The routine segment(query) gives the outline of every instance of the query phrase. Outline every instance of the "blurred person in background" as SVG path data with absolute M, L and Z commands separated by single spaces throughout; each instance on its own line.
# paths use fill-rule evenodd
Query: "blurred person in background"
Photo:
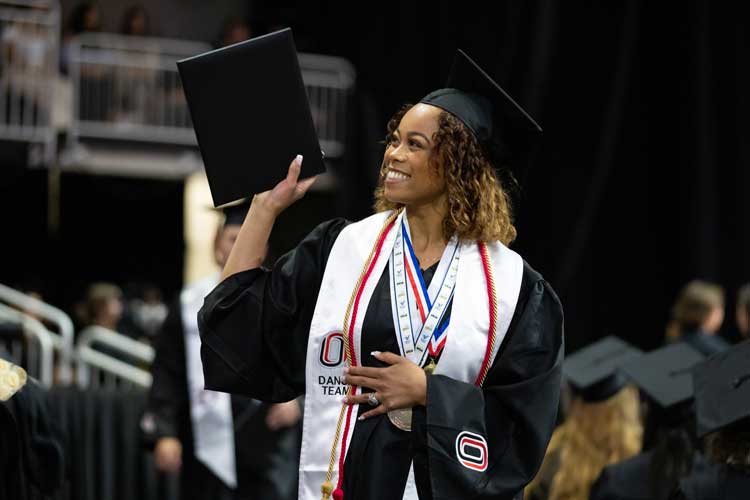
M 692 373 L 695 398 L 697 435 L 704 440 L 706 456 L 712 465 L 681 480 L 678 491 L 672 496 L 673 500 L 746 500 L 750 495 L 750 341 L 746 340 L 734 346 L 725 352 L 710 358 L 697 367 Z
M 2 73 L 3 91 L 0 95 L 0 101 L 4 123 L 31 126 L 43 123 L 48 119 L 51 104 L 46 93 L 47 87 L 38 83 L 53 77 L 56 72 L 54 57 L 54 49 L 48 27 L 29 16 L 22 14 L 12 21 L 0 25 L 0 73 Z M 28 5 L 28 15 L 37 15 L 42 20 L 49 14 L 49 7 L 42 5 Z
M 73 10 L 63 34 L 60 52 L 60 69 L 63 74 L 68 74 L 70 60 L 71 40 L 76 36 L 85 32 L 96 32 L 101 31 L 101 20 L 99 8 L 95 3 L 88 2 L 78 3 Z
M 750 337 L 750 283 L 746 283 L 740 288 L 737 295 L 736 313 L 735 315 L 737 328 L 740 339 L 746 339 Z
M 639 355 L 641 352 L 615 337 L 606 337 L 568 356 L 563 363 L 563 372 L 573 396 L 566 421 L 557 428 L 553 434 L 541 467 L 537 475 L 526 489 L 524 498 L 532 500 L 588 500 L 591 486 L 606 466 L 633 457 L 641 451 L 643 433 L 638 392 L 637 388 L 629 384 L 619 371 L 621 365 Z
M 123 295 L 122 291 L 119 286 L 111 283 L 100 282 L 91 284 L 88 288 L 86 292 L 85 300 L 77 306 L 77 310 L 78 316 L 84 326 L 90 326 L 94 325 L 103 327 L 114 331 L 118 331 L 118 326 L 124 312 Z
M 687 343 L 706 356 L 724 351 L 729 348 L 729 343 L 719 336 L 719 330 L 723 322 L 725 305 L 724 291 L 720 285 L 698 280 L 690 282 L 681 289 L 671 311 L 671 319 L 666 328 L 666 342 L 682 341 Z
M 56 498 L 62 487 L 66 467 L 62 443 L 63 439 L 60 430 L 50 414 L 46 398 L 46 390 L 22 368 L 11 363 L 0 357 L 0 500 L 31 500 Z
M 699 445 L 695 432 L 695 423 L 691 369 L 705 359 L 703 355 L 685 343 L 678 342 L 650 352 L 623 365 L 622 371 L 640 390 L 641 400 L 646 413 L 643 452 L 629 459 L 605 468 L 591 489 L 590 500 L 668 500 L 682 478 L 705 467 L 705 461 L 699 451 Z
M 180 472 L 180 499 L 187 500 L 242 499 L 291 499 L 296 497 L 301 412 L 300 403 L 295 400 L 280 404 L 267 404 L 245 397 L 204 390 L 204 384 L 197 323 L 197 312 L 203 302 L 203 298 L 218 282 L 218 273 L 185 288 L 180 295 L 179 303 L 172 306 L 156 343 L 156 358 L 152 367 L 153 381 L 141 427 L 147 445 L 153 446 L 157 465 L 164 472 Z M 226 208 L 224 225 L 217 233 L 214 248 L 216 263 L 223 266 L 235 241 L 248 207 L 241 205 Z
M 139 3 L 128 8 L 123 15 L 120 32 L 125 35 L 138 36 L 146 37 L 147 36 L 152 36 L 150 18 L 148 12 L 144 6 Z
M 143 342 L 152 343 L 159 332 L 168 312 L 168 308 L 164 301 L 161 289 L 152 283 L 139 283 L 135 284 L 129 284 L 125 287 L 126 307 L 120 325 L 121 333 Z
M 152 284 L 149 284 L 144 287 L 141 297 L 131 301 L 131 308 L 136 322 L 146 339 L 150 342 L 155 338 L 168 314 L 168 309 L 162 298 L 162 292 L 158 287 Z
M 226 19 L 223 25 L 217 41 L 217 46 L 222 47 L 248 40 L 252 35 L 252 30 L 249 24 L 240 18 L 235 17 L 231 17 Z

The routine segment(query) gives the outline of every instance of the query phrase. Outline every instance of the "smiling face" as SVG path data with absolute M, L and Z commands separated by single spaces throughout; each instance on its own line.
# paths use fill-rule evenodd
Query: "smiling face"
M 383 168 L 384 182 L 384 194 L 387 200 L 407 206 L 416 205 L 443 204 L 446 200 L 446 186 L 442 168 L 434 168 L 433 163 L 438 161 L 434 153 L 435 146 L 434 136 L 438 129 L 438 119 L 442 110 L 436 107 L 424 104 L 416 104 L 404 115 L 397 128 L 390 136 L 384 156 Z

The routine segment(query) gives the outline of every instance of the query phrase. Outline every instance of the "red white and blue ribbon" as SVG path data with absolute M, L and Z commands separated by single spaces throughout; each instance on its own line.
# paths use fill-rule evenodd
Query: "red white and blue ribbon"
M 458 239 L 454 236 L 446 246 L 437 269 L 428 288 L 426 285 L 410 239 L 408 222 L 404 214 L 395 240 L 389 263 L 391 278 L 391 300 L 395 327 L 401 355 L 422 367 L 428 355 L 436 359 L 444 346 L 447 338 L 450 318 L 444 318 L 454 293 L 460 253 Z

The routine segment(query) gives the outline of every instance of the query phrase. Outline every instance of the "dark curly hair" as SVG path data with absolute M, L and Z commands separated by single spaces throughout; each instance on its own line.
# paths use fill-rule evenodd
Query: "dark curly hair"
M 481 146 L 471 131 L 457 118 L 443 110 L 438 117 L 438 130 L 432 137 L 435 144 L 434 153 L 430 158 L 429 165 L 437 171 L 443 165 L 447 192 L 448 210 L 443 222 L 443 232 L 446 239 L 450 239 L 456 233 L 461 240 L 499 241 L 507 245 L 516 238 L 516 230 L 513 224 L 510 200 L 497 175 L 488 154 Z M 384 194 L 384 181 L 387 168 L 385 158 L 381 166 L 379 183 L 375 191 L 375 208 L 377 212 L 401 208 L 402 204 L 389 201 Z M 402 118 L 413 105 L 409 104 L 400 108 L 388 122 L 385 144 L 389 144 Z

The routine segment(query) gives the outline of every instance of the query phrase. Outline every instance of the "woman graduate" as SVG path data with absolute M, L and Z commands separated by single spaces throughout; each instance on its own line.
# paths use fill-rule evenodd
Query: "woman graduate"
M 398 112 L 388 124 L 387 142 L 376 199 L 376 214 L 353 224 L 339 219 L 323 223 L 269 271 L 260 268 L 262 252 L 277 214 L 303 196 L 315 178 L 299 181 L 301 157 L 291 163 L 287 177 L 272 190 L 256 195 L 225 268 L 222 282 L 207 296 L 199 315 L 206 388 L 249 395 L 263 400 L 282 401 L 306 394 L 299 488 L 300 498 L 373 499 L 510 499 L 519 495 L 538 470 L 555 422 L 560 387 L 563 334 L 563 308 L 551 287 L 516 253 L 507 247 L 515 236 L 508 199 L 495 171 L 516 147 L 542 131 L 535 122 L 465 54 L 459 50 L 447 87 L 428 94 L 421 102 Z

